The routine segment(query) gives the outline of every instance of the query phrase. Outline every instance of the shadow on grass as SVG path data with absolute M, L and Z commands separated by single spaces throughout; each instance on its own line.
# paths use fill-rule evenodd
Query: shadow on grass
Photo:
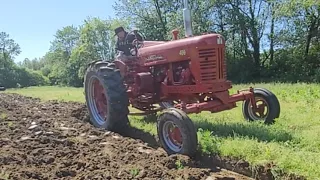
M 157 118 L 158 118 L 156 114 L 149 114 L 151 115 L 146 115 L 142 117 L 141 121 L 148 123 L 156 123 L 157 122 Z
M 160 146 L 159 145 L 155 137 L 150 133 L 145 131 L 132 126 L 125 131 L 126 132 L 122 132 L 119 134 L 125 137 L 129 137 L 135 139 L 139 139 L 148 144 L 148 146 L 149 146 L 156 149 Z
M 268 126 L 261 123 L 256 123 L 256 122 L 241 124 L 243 123 L 213 123 L 209 121 L 194 121 L 195 126 L 197 129 L 200 128 L 204 130 L 207 130 L 212 131 L 212 134 L 215 135 L 222 137 L 229 137 L 240 136 L 257 139 L 257 140 L 262 141 L 272 142 L 273 141 L 280 142 L 284 142 L 289 141 L 293 139 L 292 135 L 288 132 L 282 129 L 281 130 L 277 129 L 272 126 Z M 156 124 L 157 119 L 157 115 L 147 115 L 149 116 L 145 116 L 140 120 L 147 123 L 155 122 Z
M 257 123 L 242 124 L 240 123 L 213 123 L 206 121 L 196 121 L 198 122 L 194 122 L 196 129 L 200 128 L 204 130 L 207 130 L 212 131 L 212 134 L 215 135 L 222 137 L 227 137 L 242 136 L 257 139 L 260 141 L 265 141 L 269 142 L 273 141 L 280 142 L 284 142 L 292 140 L 293 138 L 291 134 L 283 130 L 279 130 L 274 128 L 268 128 L 266 125 Z

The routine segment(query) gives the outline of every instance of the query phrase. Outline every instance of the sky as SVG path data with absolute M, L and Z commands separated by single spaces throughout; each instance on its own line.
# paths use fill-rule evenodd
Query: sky
M 15 62 L 19 62 L 27 58 L 32 59 L 42 57 L 49 49 L 50 45 L 50 41 L 53 41 L 56 31 L 64 26 L 73 25 L 77 26 L 82 24 L 84 19 L 89 16 L 103 18 L 114 17 L 115 13 L 112 6 L 117 1 L 115 0 L 52 0 L 0 0 L 1 4 L 0 19 L 0 32 L 6 32 L 14 41 L 20 45 L 22 51 L 19 56 L 15 58 Z

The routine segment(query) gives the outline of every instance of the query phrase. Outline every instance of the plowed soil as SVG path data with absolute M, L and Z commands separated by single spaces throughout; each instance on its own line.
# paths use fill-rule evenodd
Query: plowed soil
M 200 161 L 192 160 L 187 157 L 179 155 L 168 156 L 157 144 L 154 137 L 149 134 L 134 128 L 122 136 L 108 131 L 95 128 L 89 123 L 84 104 L 72 102 L 58 102 L 52 101 L 46 102 L 42 102 L 38 99 L 26 97 L 15 94 L 0 93 L 0 179 L 15 179 L 19 180 L 26 179 L 134 179 L 223 179 L 236 179 L 243 180 L 251 178 L 212 165 L 205 165 Z

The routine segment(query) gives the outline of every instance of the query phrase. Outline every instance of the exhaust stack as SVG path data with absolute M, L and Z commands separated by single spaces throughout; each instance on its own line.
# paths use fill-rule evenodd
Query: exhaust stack
M 183 18 L 184 20 L 185 36 L 188 37 L 192 36 L 193 35 L 192 28 L 191 12 L 188 6 L 188 0 L 184 0 Z

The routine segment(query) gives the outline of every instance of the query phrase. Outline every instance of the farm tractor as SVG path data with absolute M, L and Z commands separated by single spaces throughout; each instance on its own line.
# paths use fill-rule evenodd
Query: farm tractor
M 227 78 L 227 73 L 225 55 L 225 42 L 223 36 L 214 32 L 196 36 L 192 35 L 191 15 L 188 4 L 185 0 L 183 13 L 185 30 L 185 38 L 178 39 L 178 30 L 172 30 L 173 39 L 169 41 L 133 41 L 132 56 L 126 59 L 116 59 L 112 61 L 96 61 L 89 64 L 87 70 L 84 81 L 86 102 L 92 124 L 96 127 L 115 132 L 125 131 L 129 126 L 128 115 L 146 115 L 161 112 L 157 119 L 157 131 L 160 143 L 168 154 L 181 154 L 192 156 L 196 154 L 198 140 L 196 129 L 188 114 L 205 111 L 216 113 L 237 107 L 236 102 L 243 101 L 242 111 L 245 119 L 252 121 L 260 120 L 267 124 L 273 123 L 280 113 L 280 105 L 276 96 L 270 91 L 264 88 L 250 88 L 239 91 L 235 94 L 228 94 L 233 85 Z M 129 113 L 129 105 L 141 112 L 135 113 Z

